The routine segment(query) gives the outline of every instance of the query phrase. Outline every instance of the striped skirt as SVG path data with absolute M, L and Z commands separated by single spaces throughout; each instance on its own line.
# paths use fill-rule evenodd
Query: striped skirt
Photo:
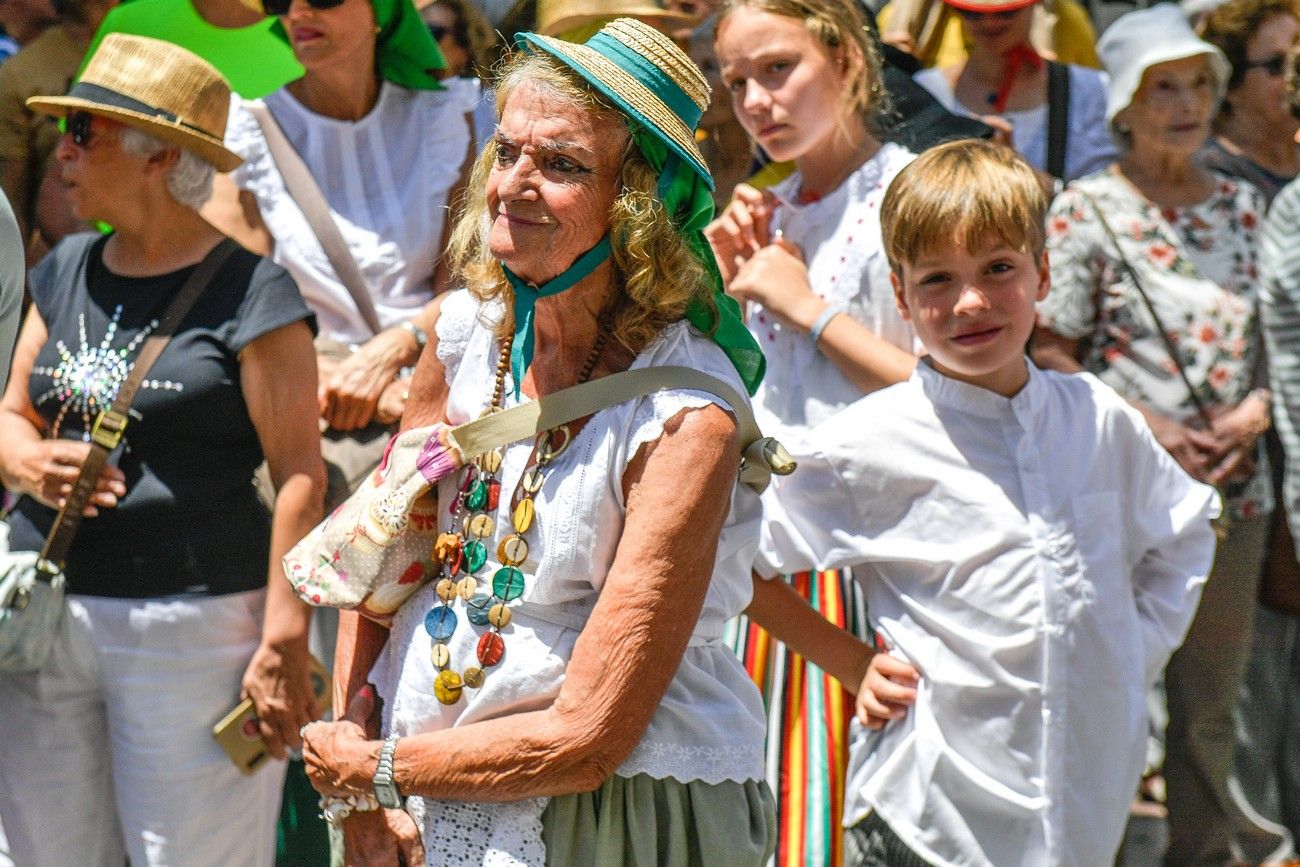
M 833 679 L 776 640 L 763 629 L 742 616 L 729 623 L 727 638 L 763 694 L 768 717 L 767 752 L 767 780 L 777 800 L 777 832 L 776 867 L 840 867 L 843 862 L 841 818 L 843 809 L 849 723 L 854 709 L 852 697 Z M 831 570 L 785 576 L 810 604 L 831 622 L 867 640 L 869 629 L 861 592 L 848 570 Z

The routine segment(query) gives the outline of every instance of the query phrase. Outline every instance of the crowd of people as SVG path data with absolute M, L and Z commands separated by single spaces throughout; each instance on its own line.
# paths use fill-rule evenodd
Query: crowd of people
M 1072 0 L 534 0 L 0 0 L 0 484 L 0 865 L 561 865 L 1110 867 L 1125 853 L 1132 816 L 1164 817 L 1168 842 L 1144 854 L 1169 866 L 1300 864 L 1300 150 L 1300 3 L 1290 0 L 1155 3 L 1098 21 Z M 3 557 L 25 551 L 66 590 L 39 654 L 17 629 L 30 598 Z M 523 417 L 536 429 L 477 439 Z

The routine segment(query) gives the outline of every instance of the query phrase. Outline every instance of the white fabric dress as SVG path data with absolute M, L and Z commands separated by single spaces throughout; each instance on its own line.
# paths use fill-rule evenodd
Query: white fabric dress
M 661 437 L 664 423 L 682 410 L 720 402 L 714 395 L 688 390 L 669 390 L 597 412 L 551 468 L 542 491 L 535 496 L 537 519 L 527 536 L 531 555 L 521 566 L 528 586 L 503 634 L 507 652 L 479 690 L 466 689 L 458 705 L 441 705 L 434 696 L 431 640 L 424 627 L 424 615 L 437 602 L 433 584 L 421 589 L 397 612 L 387 646 L 370 675 L 384 699 L 384 731 L 406 736 L 543 708 L 557 697 L 573 647 L 597 599 L 617 548 L 623 526 L 622 475 L 640 447 Z M 724 624 L 747 606 L 751 595 L 750 567 L 756 550 L 760 513 L 758 495 L 740 484 L 728 493 L 733 503 L 720 537 L 714 572 L 703 610 L 683 659 L 641 741 L 616 773 L 712 783 L 763 779 L 764 710 L 757 690 L 722 639 Z M 545 797 L 509 804 L 467 804 L 412 798 L 411 810 L 421 821 L 429 864 L 542 864 L 541 819 Z M 500 347 L 483 318 L 496 315 L 462 290 L 445 297 L 437 327 L 438 355 L 447 369 L 449 421 L 459 424 L 478 417 L 489 401 Z M 722 350 L 686 322 L 675 324 L 640 354 L 633 366 L 683 365 L 718 376 L 743 394 L 745 388 Z M 510 499 L 533 448 L 530 440 L 507 447 L 504 454 L 498 526 L 509 526 Z M 449 643 L 453 669 L 472 664 L 481 629 L 468 624 L 458 601 L 459 626 Z M 441 483 L 440 502 L 450 502 L 456 485 L 454 477 Z M 499 565 L 491 558 L 480 574 L 490 575 Z
M 465 118 L 479 103 L 478 81 L 453 77 L 441 91 L 408 90 L 383 81 L 377 103 L 368 115 L 353 123 L 312 114 L 283 87 L 262 99 L 322 190 L 341 233 L 367 282 L 381 326 L 389 327 L 412 318 L 433 296 L 431 280 L 442 250 L 449 195 L 470 147 L 471 129 Z M 372 335 L 346 287 L 340 281 L 297 204 L 288 193 L 257 122 L 238 97 L 233 96 L 225 140 L 228 147 L 246 159 L 231 175 L 237 185 L 254 193 L 262 218 L 274 240 L 273 260 L 292 274 L 309 306 L 317 315 L 321 335 L 341 342 L 363 342 Z
M 807 205 L 795 204 L 803 178 L 798 172 L 772 188 L 779 201 L 772 226 L 803 251 L 808 260 L 810 283 L 815 294 L 847 313 L 878 336 L 909 353 L 917 351 L 913 329 L 897 313 L 881 238 L 879 207 L 889 183 L 915 156 L 892 142 L 884 146 L 826 197 Z M 754 399 L 756 417 L 765 433 L 794 443 L 803 428 L 817 423 L 863 395 L 861 389 L 848 380 L 801 332 L 784 327 L 756 303 L 749 312 L 749 327 L 767 357 L 767 374 Z

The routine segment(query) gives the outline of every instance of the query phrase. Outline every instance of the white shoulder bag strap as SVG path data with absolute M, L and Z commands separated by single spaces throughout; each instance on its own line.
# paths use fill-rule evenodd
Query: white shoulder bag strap
M 681 366 L 661 366 L 626 371 L 574 386 L 533 401 L 495 413 L 457 427 L 448 432 L 449 443 L 459 450 L 465 462 L 493 449 L 521 440 L 592 414 L 607 407 L 670 388 L 693 389 L 713 394 L 729 405 L 737 421 L 742 451 L 740 480 L 760 492 L 766 488 L 772 474 L 787 475 L 796 469 L 796 463 L 777 440 L 762 435 L 754 418 L 748 400 L 724 381 L 695 369 Z
M 286 189 L 300 208 L 338 277 L 350 294 L 358 310 L 373 333 L 379 333 L 382 329 L 364 278 L 331 213 L 326 199 L 300 156 L 293 147 L 263 102 L 245 102 L 245 107 L 259 124 L 271 155 L 284 181 Z

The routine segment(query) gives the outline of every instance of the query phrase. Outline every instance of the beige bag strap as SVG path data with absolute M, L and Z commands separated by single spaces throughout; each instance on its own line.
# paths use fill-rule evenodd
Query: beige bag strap
M 607 407 L 671 388 L 693 389 L 713 394 L 729 405 L 737 420 L 742 447 L 741 480 L 760 492 L 766 487 L 772 473 L 785 476 L 795 469 L 795 463 L 779 442 L 761 434 L 747 399 L 723 380 L 692 368 L 677 366 L 661 366 L 626 371 L 574 386 L 533 401 L 464 424 L 449 431 L 449 439 L 467 461 L 489 451 L 587 416 Z
M 383 330 L 364 278 L 342 235 L 319 186 L 269 110 L 264 103 L 251 101 L 243 105 L 259 124 L 273 160 L 284 181 L 286 189 L 302 212 L 336 274 L 351 296 L 359 312 L 372 332 L 376 334 Z

